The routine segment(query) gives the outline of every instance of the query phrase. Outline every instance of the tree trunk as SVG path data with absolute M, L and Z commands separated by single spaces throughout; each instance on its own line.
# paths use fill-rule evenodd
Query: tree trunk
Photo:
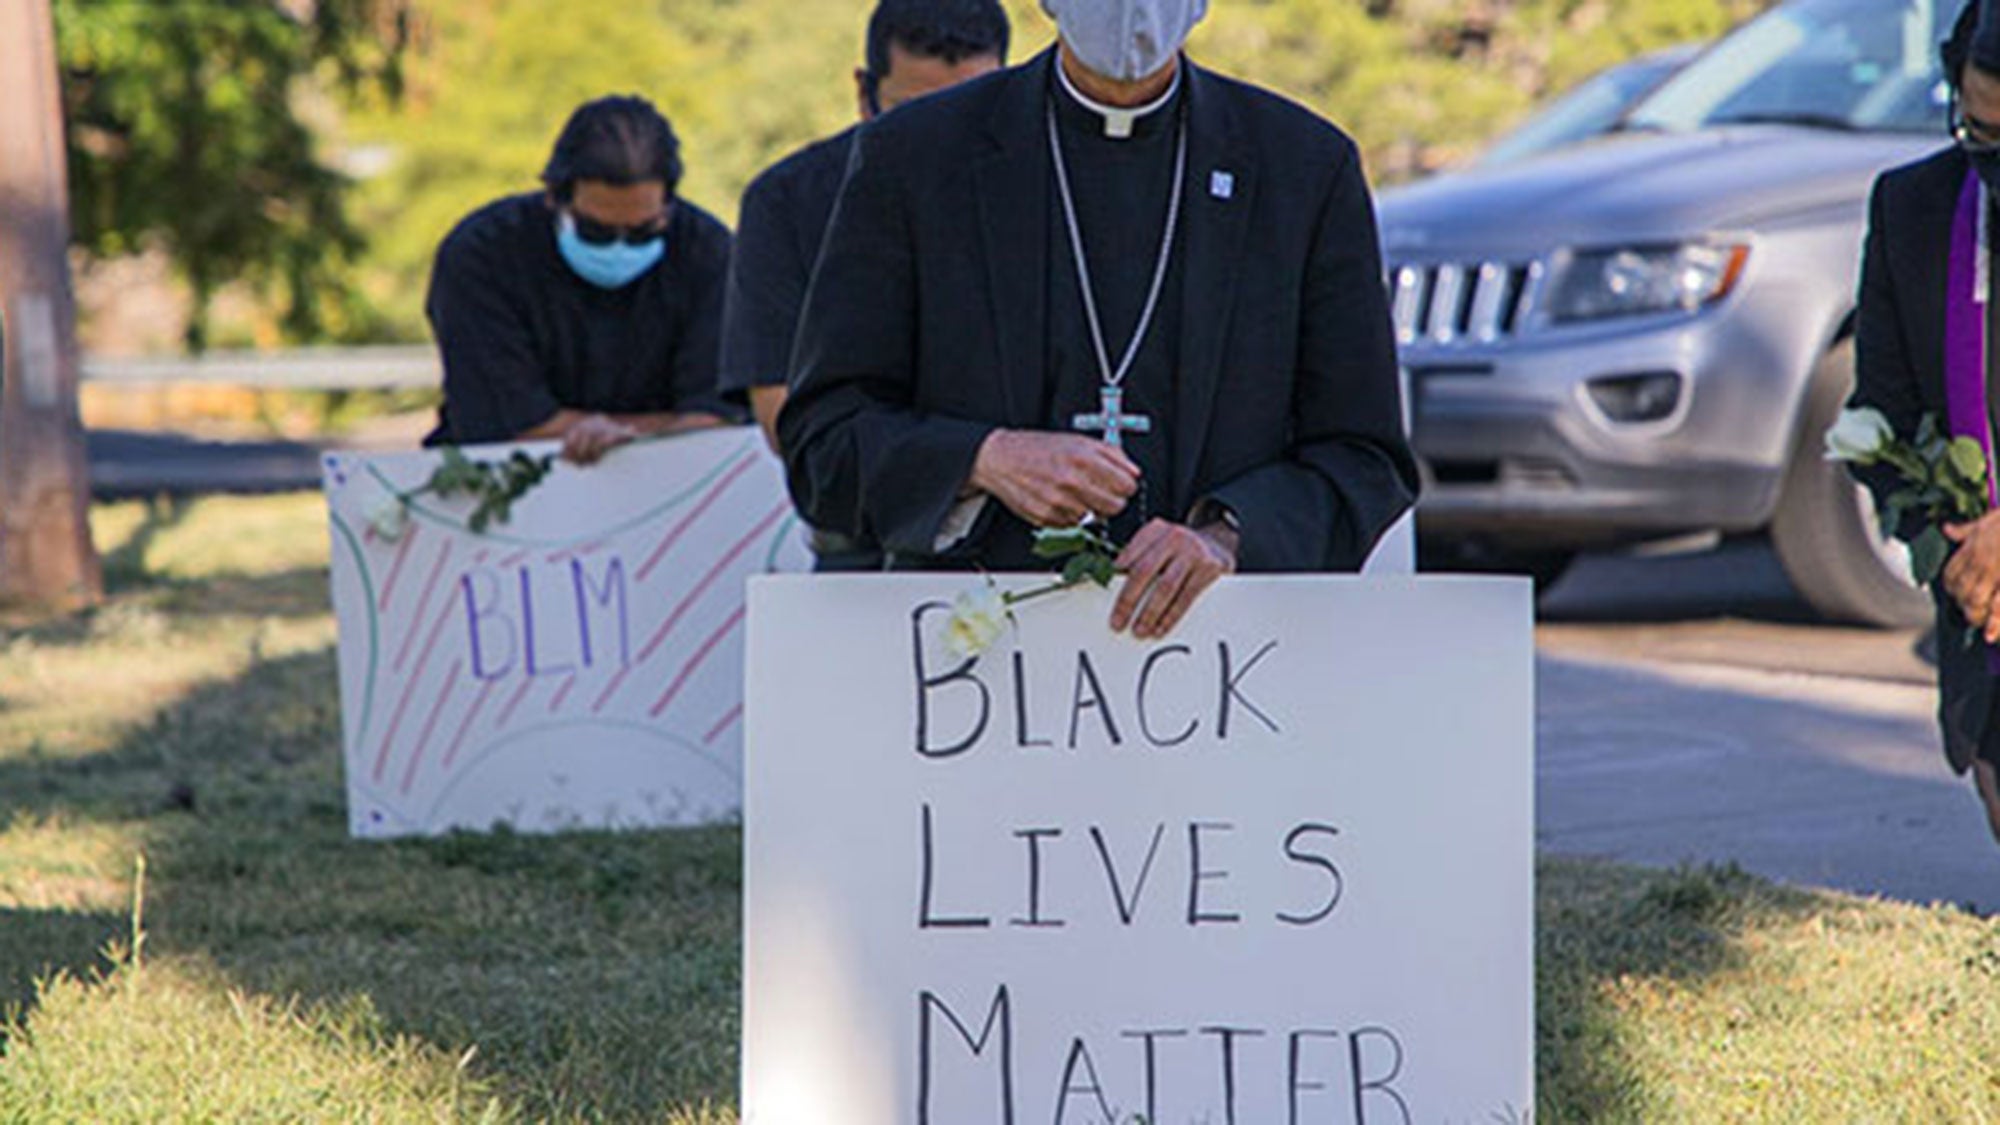
M 89 479 L 77 402 L 78 356 L 74 330 L 75 309 L 66 255 L 69 232 L 65 151 L 50 0 L 0 0 L 0 509 L 0 601 L 61 610 L 92 604 L 102 596 L 101 572 L 88 527 Z

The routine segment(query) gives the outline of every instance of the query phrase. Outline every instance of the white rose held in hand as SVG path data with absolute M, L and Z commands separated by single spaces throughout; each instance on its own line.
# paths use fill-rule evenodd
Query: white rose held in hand
M 1007 598 L 991 585 L 960 593 L 955 600 L 952 614 L 946 626 L 944 642 L 947 649 L 960 659 L 973 659 L 985 653 L 998 640 L 1011 616 Z
M 391 543 L 399 541 L 408 531 L 411 520 L 407 500 L 400 495 L 394 495 L 386 498 L 369 510 L 367 517 L 369 527 L 378 538 Z
M 1868 464 L 1878 459 L 1885 445 L 1893 439 L 1893 430 L 1887 418 L 1879 411 L 1872 408 L 1844 409 L 1825 436 L 1826 458 L 1830 460 Z

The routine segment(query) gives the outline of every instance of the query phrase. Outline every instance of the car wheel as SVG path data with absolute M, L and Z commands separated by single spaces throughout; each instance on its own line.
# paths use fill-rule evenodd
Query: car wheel
M 1843 465 L 1824 459 L 1822 437 L 1846 402 L 1853 385 L 1854 347 L 1846 340 L 1830 351 L 1816 369 L 1771 531 L 1774 550 L 1797 592 L 1823 616 L 1832 620 L 1885 628 L 1910 627 L 1928 622 L 1934 612 L 1930 596 L 1911 581 L 1908 548 L 1882 530 L 1871 496 L 1849 476 Z
M 1470 548 L 1465 545 L 1420 541 L 1418 549 L 1418 569 L 1420 573 L 1454 573 L 1519 575 L 1533 580 L 1535 595 L 1543 594 L 1566 574 L 1575 559 L 1575 552 L 1552 550 L 1516 550 L 1504 551 Z

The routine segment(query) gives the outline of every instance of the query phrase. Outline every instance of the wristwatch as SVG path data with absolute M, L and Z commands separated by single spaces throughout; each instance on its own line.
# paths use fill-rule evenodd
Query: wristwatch
M 1227 504 L 1212 498 L 1205 498 L 1197 502 L 1190 515 L 1188 527 L 1197 529 L 1218 523 L 1240 538 L 1242 533 L 1241 522 L 1236 512 Z

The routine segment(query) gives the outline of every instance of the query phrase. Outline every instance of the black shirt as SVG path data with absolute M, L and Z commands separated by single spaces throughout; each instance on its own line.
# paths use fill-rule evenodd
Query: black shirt
M 424 441 L 428 445 L 506 441 L 548 420 L 560 409 L 614 413 L 701 412 L 739 416 L 716 392 L 715 379 L 723 291 L 732 238 L 722 223 L 692 204 L 677 200 L 667 229 L 665 258 L 637 280 L 617 290 L 605 290 L 577 276 L 557 249 L 555 215 L 539 192 L 500 199 L 463 219 L 438 249 L 426 309 L 442 355 L 445 393 L 438 427 Z
M 1133 338 L 1152 286 L 1166 224 L 1182 118 L 1183 94 L 1135 121 L 1129 138 L 1106 137 L 1103 116 L 1083 106 L 1059 87 L 1051 92 L 1110 365 L 1115 371 Z M 1113 538 L 1126 542 L 1152 516 L 1180 519 L 1186 514 L 1172 509 L 1172 408 L 1180 360 L 1184 275 L 1184 238 L 1177 229 L 1175 248 L 1148 333 L 1123 385 L 1123 413 L 1150 417 L 1151 432 L 1123 434 L 1123 449 L 1143 471 L 1141 490 L 1112 524 Z M 1051 190 L 1049 245 L 1047 427 L 1058 432 L 1077 432 L 1075 417 L 1100 413 L 1104 380 L 1092 339 L 1059 190 Z M 1082 431 L 1102 437 L 1102 430 Z
M 801 148 L 758 176 L 746 190 L 741 206 L 734 254 L 729 272 L 720 361 L 720 391 L 735 402 L 745 401 L 748 388 L 785 386 L 794 337 L 810 280 L 845 174 L 856 127 Z

